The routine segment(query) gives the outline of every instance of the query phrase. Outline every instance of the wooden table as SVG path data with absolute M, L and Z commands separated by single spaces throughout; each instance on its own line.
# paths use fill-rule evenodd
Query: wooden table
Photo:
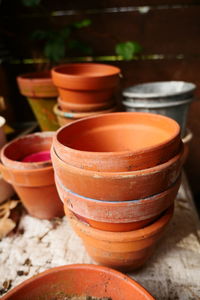
M 187 183 L 184 175 L 176 202 L 175 214 L 172 221 L 168 229 L 153 256 L 143 268 L 133 272 L 129 275 L 143 285 L 156 299 L 163 300 L 174 300 L 178 299 L 185 300 L 196 300 L 200 298 L 200 224 Z M 18 233 L 10 237 L 4 238 L 0 243 L 0 290 L 4 284 L 11 285 L 11 288 L 28 278 L 47 269 L 60 265 L 78 263 L 93 263 L 87 254 L 80 240 L 72 231 L 67 222 L 65 216 L 62 220 L 46 221 L 39 220 L 26 215 L 21 218 Z

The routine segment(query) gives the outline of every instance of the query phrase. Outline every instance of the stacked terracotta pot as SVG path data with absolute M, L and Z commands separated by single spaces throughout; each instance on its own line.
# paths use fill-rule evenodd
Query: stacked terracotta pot
M 151 255 L 157 242 L 162 235 L 173 214 L 173 204 L 180 185 L 180 177 L 181 169 L 184 159 L 184 148 L 180 136 L 180 127 L 174 120 L 160 115 L 141 113 L 129 113 L 125 112 L 100 115 L 90 117 L 72 123 L 60 129 L 54 137 L 51 153 L 57 187 L 60 197 L 64 204 L 65 211 L 75 232 L 81 237 L 89 254 L 99 263 L 116 268 L 129 270 L 141 266 Z
M 110 65 L 91 63 L 77 63 L 75 64 L 68 64 L 55 67 L 52 71 L 52 78 L 55 85 L 58 89 L 59 94 L 58 103 L 54 108 L 54 112 L 57 117 L 59 124 L 62 126 L 75 120 L 94 114 L 105 113 L 115 111 L 116 107 L 114 95 L 117 87 L 118 86 L 120 69 Z

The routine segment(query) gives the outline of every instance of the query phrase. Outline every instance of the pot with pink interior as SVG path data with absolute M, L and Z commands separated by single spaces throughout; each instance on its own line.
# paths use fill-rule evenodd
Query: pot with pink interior
M 119 82 L 119 77 L 120 69 L 114 66 L 102 64 L 92 63 L 79 63 L 77 64 L 70 64 L 58 66 L 52 69 L 52 78 L 55 85 L 57 86 L 62 103 L 59 103 L 63 110 L 84 111 L 88 111 L 97 110 L 107 106 L 111 105 L 113 95 L 117 86 Z
M 129 201 L 103 201 L 87 198 L 76 194 L 64 187 L 59 178 L 57 176 L 55 180 L 60 198 L 67 207 L 75 214 L 77 218 L 87 223 L 94 228 L 107 231 L 129 231 L 141 228 L 153 222 L 161 213 L 174 204 L 174 200 L 176 196 L 181 182 L 181 178 L 178 179 L 175 184 L 164 192 L 144 199 Z
M 118 112 L 109 114 L 97 115 L 82 119 L 67 125 L 58 130 L 53 140 L 53 145 L 56 153 L 63 161 L 75 167 L 100 172 L 124 172 L 140 170 L 150 168 L 168 161 L 180 151 L 181 144 L 180 131 L 180 127 L 177 122 L 167 117 L 155 114 Z
M 184 160 L 184 147 L 183 145 L 181 151 L 175 156 L 165 163 L 158 165 L 154 167 L 142 170 L 125 172 L 98 172 L 75 167 L 61 160 L 52 147 L 51 152 L 52 161 L 55 173 L 59 178 L 65 187 L 75 193 L 84 197 L 101 200 L 110 201 L 124 201 L 142 199 L 162 192 L 169 188 L 179 177 Z
M 30 215 L 43 219 L 50 219 L 54 217 L 58 217 L 63 216 L 64 213 L 62 204 L 59 198 L 54 181 L 54 173 L 50 156 L 50 149 L 52 142 L 53 132 L 46 132 L 44 133 L 38 133 L 32 134 L 18 138 L 5 145 L 2 149 L 1 154 L 1 158 L 2 164 L 0 164 L 0 168 L 3 178 L 13 186 Z
M 88 253 L 94 260 L 100 264 L 125 271 L 129 271 L 141 267 L 150 257 L 153 254 L 155 247 L 162 236 L 173 215 L 173 206 L 168 209 L 153 223 L 141 229 L 125 232 L 113 232 L 105 231 L 93 228 L 87 224 L 76 218 L 72 212 L 65 206 L 65 212 L 73 229 L 82 240 Z

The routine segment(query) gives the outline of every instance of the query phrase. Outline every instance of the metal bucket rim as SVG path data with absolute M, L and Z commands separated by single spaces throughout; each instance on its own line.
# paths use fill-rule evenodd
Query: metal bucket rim
M 187 94 L 187 93 L 191 93 L 196 89 L 196 85 L 195 84 L 191 82 L 181 81 L 157 81 L 153 82 L 143 83 L 135 85 L 134 85 L 124 89 L 122 93 L 124 97 L 133 98 L 165 98 L 170 97 Z M 160 84 L 165 85 L 180 84 L 178 85 L 183 84 L 187 86 L 188 86 L 187 89 L 181 91 L 167 92 L 169 93 L 165 92 L 158 91 L 157 93 L 153 92 L 149 93 L 133 91 L 130 90 L 137 88 L 135 89 L 142 87 L 141 88 L 146 86 L 146 87 L 155 85 L 159 85 Z
M 192 98 L 188 99 L 182 100 L 181 101 L 167 102 L 149 103 L 145 102 L 146 103 L 138 103 L 134 102 L 134 99 L 130 99 L 124 100 L 122 102 L 124 106 L 136 108 L 161 108 L 170 107 L 179 106 L 191 103 L 194 99 Z M 139 100 L 141 100 L 140 98 Z M 148 99 L 147 100 L 148 102 Z

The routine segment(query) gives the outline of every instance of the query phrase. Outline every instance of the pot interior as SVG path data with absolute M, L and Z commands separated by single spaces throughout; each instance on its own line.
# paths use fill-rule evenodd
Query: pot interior
M 143 151 L 150 147 L 155 147 L 163 144 L 169 141 L 179 133 L 179 125 L 174 121 L 168 118 L 157 115 L 149 114 L 127 113 L 114 113 L 112 114 L 104 115 L 97 117 L 90 118 L 78 121 L 69 125 L 59 132 L 57 136 L 58 141 L 65 146 L 77 150 L 95 152 L 125 152 Z
M 25 136 L 21 138 L 15 140 L 7 145 L 4 149 L 4 154 L 6 158 L 14 161 L 27 162 L 34 162 L 49 161 L 50 159 L 50 149 L 52 142 L 52 133 L 39 133 Z
M 105 76 L 114 75 L 119 73 L 119 69 L 113 66 L 101 64 L 93 64 L 89 63 L 87 64 L 81 63 L 83 64 L 73 64 L 65 65 L 58 67 L 55 68 L 55 71 L 61 74 L 66 75 L 76 76 L 91 77 Z
M 63 267 L 55 268 L 50 270 L 25 282 L 25 283 L 9 296 L 9 292 L 3 299 L 8 299 L 23 300 L 27 299 L 31 300 L 42 299 L 48 300 L 55 299 L 61 300 L 62 299 L 70 299 L 66 296 L 80 296 L 107 297 L 110 300 L 118 300 L 127 299 L 131 300 L 138 299 L 142 300 L 145 299 L 153 299 L 153 297 L 142 287 L 137 283 L 120 273 L 107 268 L 89 265 L 71 265 Z M 78 300 L 82 298 L 77 297 Z M 75 297 L 71 299 L 77 299 Z M 82 299 L 88 299 L 84 297 Z

